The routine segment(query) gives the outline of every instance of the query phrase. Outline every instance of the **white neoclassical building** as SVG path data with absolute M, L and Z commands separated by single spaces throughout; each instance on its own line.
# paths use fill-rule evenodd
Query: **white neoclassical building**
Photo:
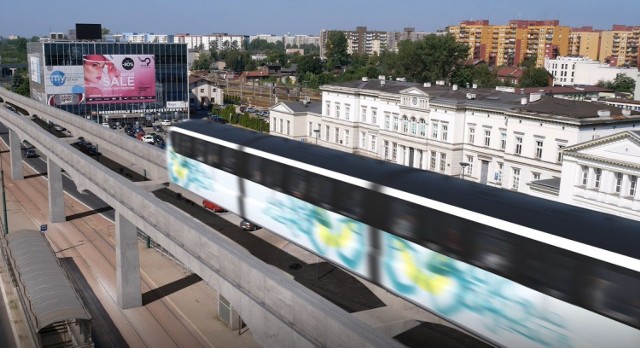
M 640 130 L 625 131 L 578 144 L 565 149 L 563 157 L 562 176 L 560 187 L 559 198 L 561 202 L 584 207 L 637 220 L 640 220 L 640 195 L 638 191 L 638 179 L 640 175 Z
M 433 171 L 507 189 L 558 200 L 559 181 L 562 171 L 562 149 L 591 140 L 640 127 L 640 113 L 596 103 L 559 99 L 538 94 L 522 95 L 516 90 L 461 88 L 439 84 L 418 84 L 394 80 L 366 79 L 322 86 L 322 101 L 308 103 L 280 102 L 271 109 L 270 118 L 271 134 L 286 137 L 417 168 Z

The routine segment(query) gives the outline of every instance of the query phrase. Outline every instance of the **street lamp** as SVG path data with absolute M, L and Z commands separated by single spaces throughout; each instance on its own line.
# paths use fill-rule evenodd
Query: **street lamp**
M 470 164 L 471 163 L 465 162 L 460 162 L 461 170 L 461 179 L 465 180 L 464 179 L 464 173 L 466 169 Z
M 315 134 L 316 141 L 315 144 L 317 145 L 319 133 L 320 131 L 319 127 L 318 129 L 314 129 L 313 131 Z

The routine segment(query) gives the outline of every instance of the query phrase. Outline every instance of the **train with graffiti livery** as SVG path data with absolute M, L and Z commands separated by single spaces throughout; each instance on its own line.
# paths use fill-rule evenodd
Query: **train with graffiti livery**
M 443 175 L 235 127 L 197 119 L 171 127 L 166 154 L 170 181 L 262 226 L 339 267 L 365 278 L 423 308 L 495 344 L 503 346 L 537 347 L 560 346 L 565 347 L 640 346 L 640 222 Z

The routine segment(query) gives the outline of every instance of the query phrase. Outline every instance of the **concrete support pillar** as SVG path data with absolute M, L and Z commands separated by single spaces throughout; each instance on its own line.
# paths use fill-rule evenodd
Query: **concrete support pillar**
M 11 163 L 11 176 L 12 180 L 19 180 L 24 179 L 24 175 L 23 171 L 22 162 L 21 143 L 20 139 L 16 133 L 9 128 L 9 143 Z
M 49 157 L 47 159 L 47 166 L 49 198 L 49 220 L 53 223 L 66 221 L 66 218 L 64 204 L 64 194 L 62 180 L 62 171 L 60 166 Z
M 142 299 L 140 273 L 139 257 L 136 226 L 124 217 L 118 212 L 116 212 L 116 266 L 117 302 L 122 309 L 128 309 L 142 306 Z

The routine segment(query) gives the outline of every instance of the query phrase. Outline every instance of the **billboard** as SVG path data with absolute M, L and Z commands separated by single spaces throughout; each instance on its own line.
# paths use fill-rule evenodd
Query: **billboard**
M 88 24 L 76 23 L 76 40 L 102 40 L 102 31 L 101 24 Z
M 154 55 L 83 55 L 83 61 L 84 91 L 87 104 L 128 103 L 142 103 L 155 102 L 156 98 L 155 83 L 155 62 Z
M 78 66 L 47 66 L 44 75 L 45 93 L 47 96 L 47 103 L 51 106 L 70 104 L 79 104 L 83 102 L 84 98 L 84 83 L 82 67 Z
M 39 56 L 29 55 L 29 60 L 30 68 L 29 66 L 31 80 L 36 83 L 42 83 L 40 73 L 40 60 Z

